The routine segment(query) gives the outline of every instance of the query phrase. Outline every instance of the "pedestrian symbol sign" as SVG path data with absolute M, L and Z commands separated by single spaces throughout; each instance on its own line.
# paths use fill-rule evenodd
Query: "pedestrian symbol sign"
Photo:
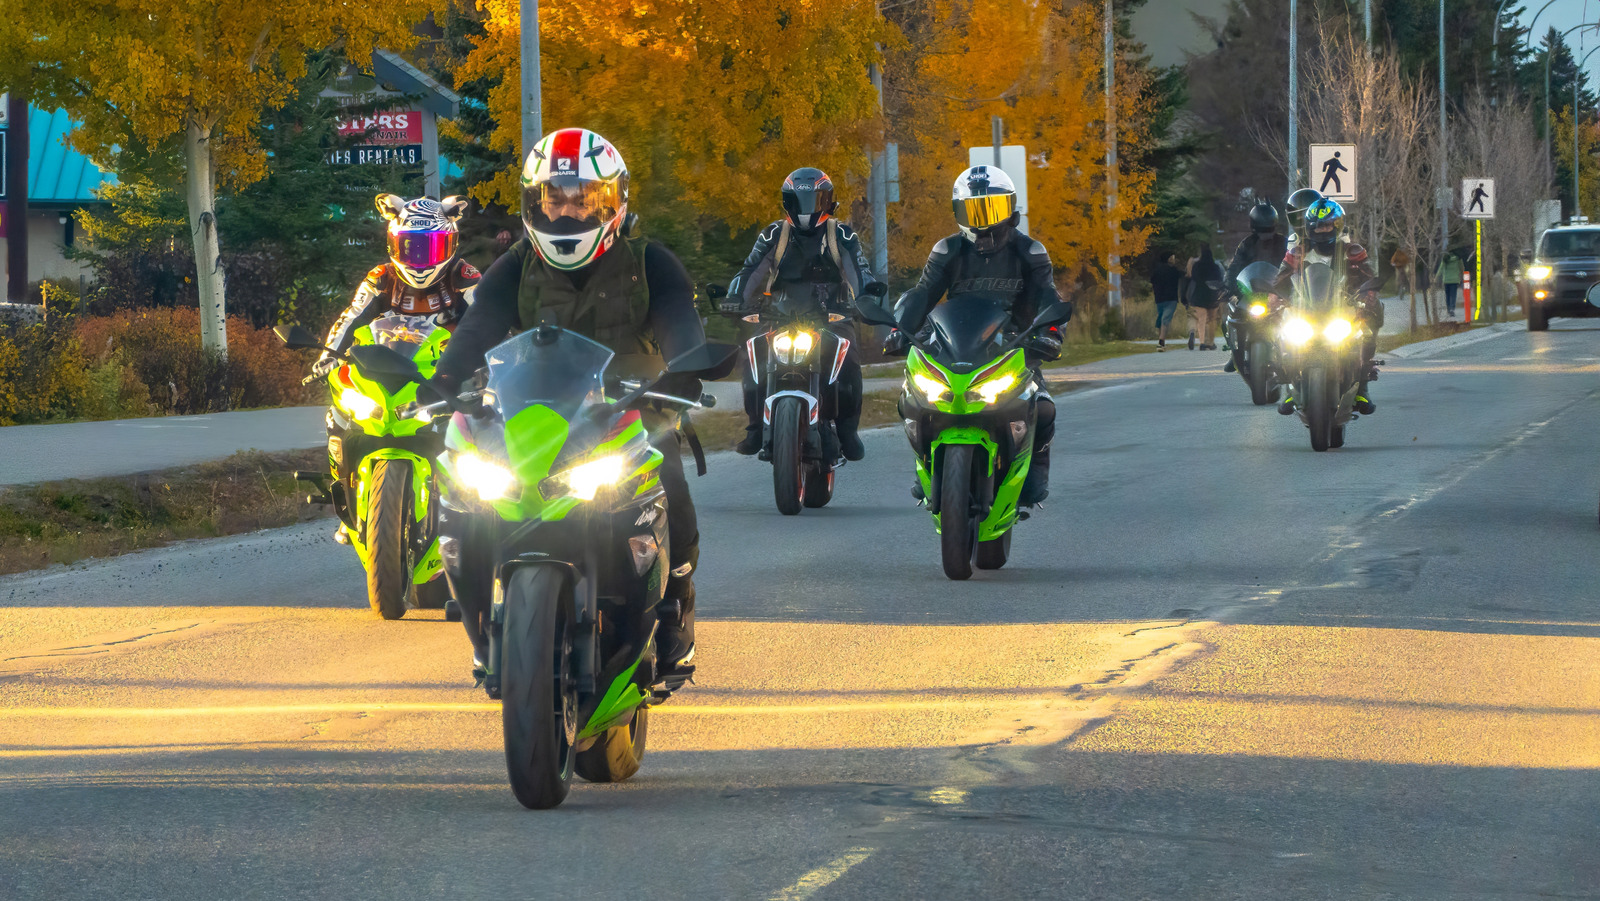
M 1495 219 L 1495 183 L 1493 178 L 1469 178 L 1462 181 L 1462 216 L 1469 219 Z
M 1306 177 L 1307 185 L 1331 199 L 1342 202 L 1354 202 L 1357 198 L 1357 159 L 1356 144 L 1312 144 Z

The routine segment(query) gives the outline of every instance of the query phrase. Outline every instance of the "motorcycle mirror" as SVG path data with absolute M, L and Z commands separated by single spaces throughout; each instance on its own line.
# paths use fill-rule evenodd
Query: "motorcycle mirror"
M 299 324 L 278 325 L 274 331 L 278 338 L 288 347 L 292 349 L 324 349 L 322 342 L 315 337 L 312 333 Z
M 1073 311 L 1073 304 L 1063 301 L 1056 301 L 1040 312 L 1032 324 L 1030 330 L 1043 328 L 1058 325 L 1069 320 Z
M 831 323 L 843 321 L 847 318 L 845 315 L 838 313 L 830 313 L 828 315 L 828 321 Z
M 865 298 L 856 300 L 856 309 L 862 321 L 868 324 L 886 326 L 893 328 L 899 328 L 899 324 L 892 314 L 880 305 Z
M 862 294 L 868 296 L 882 298 L 887 296 L 888 286 L 881 282 L 872 282 L 864 287 Z
M 670 374 L 692 374 L 703 380 L 716 380 L 726 377 L 737 363 L 736 353 L 740 349 L 734 345 L 708 342 L 679 355 L 668 362 L 666 372 Z
M 741 317 L 742 321 L 750 323 L 756 323 L 760 321 L 760 317 L 758 313 L 754 313 Z
M 726 289 L 722 286 L 717 284 L 708 284 L 705 289 L 706 294 L 709 299 L 714 300 L 726 297 L 727 293 Z
M 360 345 L 351 349 L 350 356 L 363 374 L 378 381 L 392 381 L 397 383 L 422 382 L 422 377 L 414 361 L 391 348 L 379 345 Z

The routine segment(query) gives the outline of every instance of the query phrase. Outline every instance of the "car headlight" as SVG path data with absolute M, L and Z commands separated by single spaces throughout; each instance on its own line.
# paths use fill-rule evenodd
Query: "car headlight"
M 986 380 L 977 385 L 972 389 L 985 404 L 993 404 L 1000 396 L 1008 391 L 1017 384 L 1017 379 L 1014 373 L 1006 373 Z
M 1288 343 L 1297 345 L 1306 343 L 1314 336 L 1315 330 L 1311 323 L 1302 318 L 1294 317 L 1285 322 L 1281 330 L 1281 336 Z
M 377 418 L 382 409 L 381 404 L 354 388 L 346 388 L 341 391 L 339 399 L 339 405 L 358 419 L 370 419 Z
M 815 340 L 813 334 L 807 331 L 780 333 L 773 338 L 773 348 L 777 353 L 781 361 L 788 363 L 796 363 L 804 360 L 813 348 Z
M 591 460 L 544 480 L 540 485 L 540 492 L 548 501 L 564 495 L 587 501 L 593 500 L 600 489 L 620 482 L 627 473 L 626 458 L 623 454 L 612 454 Z
M 1249 315 L 1253 317 L 1262 317 L 1267 311 L 1267 306 L 1261 303 L 1252 303 L 1248 309 Z
M 456 455 L 454 459 L 456 473 L 462 483 L 477 493 L 482 500 L 491 501 L 508 497 L 517 485 L 517 480 L 506 468 L 474 453 L 467 452 Z
M 1331 343 L 1341 342 L 1350 336 L 1353 330 L 1353 324 L 1347 319 L 1332 319 L 1325 326 L 1323 332 L 1324 338 Z
M 1535 281 L 1542 281 L 1549 278 L 1553 272 L 1552 267 L 1545 265 L 1532 265 L 1527 268 L 1526 274 L 1529 279 Z
M 917 373 L 912 376 L 913 384 L 921 391 L 929 403 L 936 403 L 951 393 L 949 387 L 942 382 L 921 373 Z

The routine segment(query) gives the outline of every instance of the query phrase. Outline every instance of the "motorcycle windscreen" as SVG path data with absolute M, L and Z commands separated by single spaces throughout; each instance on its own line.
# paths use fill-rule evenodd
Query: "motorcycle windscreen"
M 536 405 L 547 407 L 570 422 L 587 403 L 603 401 L 604 374 L 614 354 L 609 348 L 574 332 L 560 329 L 529 329 L 493 348 L 484 356 L 488 365 L 487 390 L 492 393 L 503 420 L 509 420 L 524 409 Z
M 1244 268 L 1236 277 L 1236 289 L 1242 295 L 1261 294 L 1270 293 L 1277 278 L 1278 267 L 1263 261 L 1258 261 Z
M 927 317 L 933 330 L 932 343 L 940 351 L 936 356 L 945 364 L 982 364 L 992 361 L 1003 340 L 1004 328 L 1010 319 L 1009 311 L 996 301 L 979 296 L 965 296 L 947 300 L 937 305 Z
M 1341 303 L 1339 281 L 1330 265 L 1320 262 L 1311 262 L 1304 265 L 1292 276 L 1294 308 L 1310 311 L 1323 311 L 1332 309 Z
M 781 287 L 775 286 L 768 310 L 779 318 L 786 319 L 815 318 L 826 321 L 826 310 L 823 297 L 819 296 L 818 288 L 822 286 L 811 283 L 794 282 L 780 283 Z
M 390 315 L 374 320 L 370 325 L 376 344 L 390 348 L 409 358 L 413 358 L 437 326 L 431 317 Z

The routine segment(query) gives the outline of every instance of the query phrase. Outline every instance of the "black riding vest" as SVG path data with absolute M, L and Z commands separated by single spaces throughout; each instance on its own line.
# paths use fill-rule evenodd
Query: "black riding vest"
M 511 249 L 523 268 L 518 294 L 518 327 L 524 329 L 547 322 L 592 338 L 626 359 L 626 367 L 641 375 L 655 375 L 665 366 L 649 326 L 649 290 L 644 268 L 645 240 L 636 238 L 619 239 L 595 262 L 582 291 L 575 287 L 569 273 L 548 266 L 525 237 Z

